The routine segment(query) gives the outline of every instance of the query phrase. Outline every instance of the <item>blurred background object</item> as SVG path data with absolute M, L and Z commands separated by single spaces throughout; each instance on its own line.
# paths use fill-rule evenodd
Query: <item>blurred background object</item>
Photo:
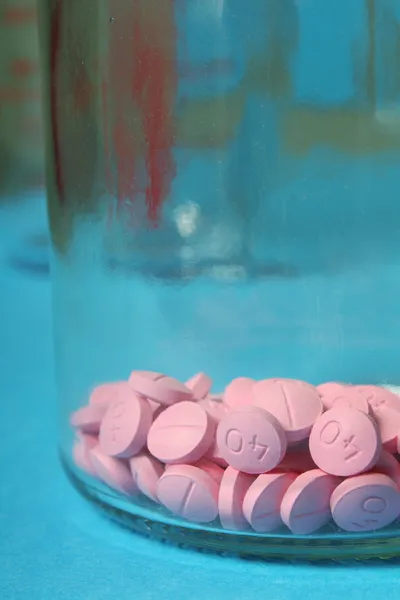
M 39 51 L 37 24 L 37 11 L 36 0 L 0 0 L 0 199 L 4 200 L 22 192 L 42 188 L 44 184 L 44 139 L 43 135 Z
M 16 268 L 38 275 L 47 274 L 49 269 L 47 225 L 45 212 L 44 143 L 41 92 L 41 77 L 36 0 L 0 0 L 0 203 L 3 207 L 3 219 L 10 217 L 20 218 L 24 225 L 14 242 L 10 244 L 9 264 Z

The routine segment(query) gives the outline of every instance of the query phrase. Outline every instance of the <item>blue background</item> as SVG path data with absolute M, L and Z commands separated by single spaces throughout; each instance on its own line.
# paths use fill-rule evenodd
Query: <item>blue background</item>
M 253 562 L 183 550 L 134 535 L 111 524 L 95 512 L 69 484 L 58 463 L 55 420 L 56 410 L 53 370 L 50 283 L 41 270 L 44 255 L 25 246 L 26 236 L 45 229 L 43 199 L 39 198 L 0 207 L 0 399 L 2 411 L 0 422 L 0 599 L 56 600 L 151 599 L 211 600 L 225 598 L 254 600 L 258 595 L 273 600 L 285 600 L 300 596 L 307 599 L 338 598 L 350 592 L 352 600 L 385 598 L 397 588 L 400 576 L 399 561 L 375 561 L 360 563 L 311 565 Z M 22 269 L 24 257 L 29 257 L 33 270 Z
M 313 565 L 253 562 L 183 550 L 136 536 L 111 524 L 94 511 L 69 484 L 58 463 L 56 427 L 56 398 L 53 377 L 53 367 L 50 282 L 44 267 L 46 258 L 43 250 L 29 246 L 26 236 L 46 230 L 43 198 L 38 197 L 0 206 L 0 405 L 2 409 L 0 423 L 0 600 L 64 600 L 140 599 L 217 600 L 221 598 L 253 600 L 258 596 L 272 600 L 338 598 L 350 593 L 352 600 L 377 600 L 394 594 L 400 578 L 400 561 L 376 561 Z M 317 28 L 319 49 L 324 52 L 325 60 L 321 61 L 315 50 L 315 38 L 309 34 L 302 37 L 308 41 L 300 50 L 296 84 L 297 96 L 306 102 L 342 104 L 351 96 L 352 76 L 344 69 L 355 31 L 347 41 L 343 31 L 343 2 L 328 2 L 329 13 Z M 397 296 L 393 294 L 387 317 L 387 308 L 373 321 L 387 344 L 398 309 Z M 387 306 L 387 286 L 398 281 L 391 270 L 381 273 L 382 280 L 373 290 L 386 290 L 384 297 Z M 362 22 L 356 15 L 360 2 L 345 2 L 349 22 Z M 305 18 L 301 27 L 307 28 L 307 10 L 312 12 L 316 3 L 304 3 Z M 308 218 L 302 204 L 293 218 Z M 313 80 L 300 64 L 313 65 Z M 371 208 L 370 219 L 373 223 L 377 215 Z M 385 205 L 374 207 L 385 215 Z M 316 205 L 310 203 L 310 211 L 315 215 Z M 359 291 L 360 279 L 353 284 Z

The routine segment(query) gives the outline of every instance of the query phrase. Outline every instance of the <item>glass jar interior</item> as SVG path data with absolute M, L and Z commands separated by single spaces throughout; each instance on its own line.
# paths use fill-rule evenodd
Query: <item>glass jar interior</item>
M 49 205 L 54 250 L 54 299 L 62 458 L 75 485 L 116 519 L 138 530 L 183 543 L 248 554 L 314 558 L 387 555 L 398 552 L 399 524 L 374 533 L 344 533 L 331 524 L 310 536 L 294 536 L 286 530 L 261 535 L 222 530 L 219 523 L 202 526 L 175 518 L 146 498 L 136 497 L 132 503 L 76 469 L 70 456 L 75 434 L 70 425 L 70 414 L 87 403 L 92 388 L 104 382 L 127 380 L 132 370 L 153 370 L 185 381 L 199 371 L 213 378 L 213 392 L 220 393 L 234 377 L 301 379 L 315 385 L 328 381 L 394 386 L 398 385 L 398 306 L 400 249 L 397 238 L 400 207 L 397 201 L 399 151 L 397 63 L 394 59 L 400 14 L 394 1 L 326 2 L 323 17 L 315 2 L 254 1 L 250 11 L 246 0 L 166 3 L 158 14 L 151 3 L 102 0 L 84 9 L 74 0 L 66 4 L 42 0 L 44 45 L 53 51 L 47 61 L 50 95 Z

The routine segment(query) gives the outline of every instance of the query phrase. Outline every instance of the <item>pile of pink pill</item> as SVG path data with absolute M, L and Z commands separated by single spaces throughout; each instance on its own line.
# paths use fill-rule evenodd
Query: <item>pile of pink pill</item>
M 395 521 L 400 516 L 400 465 L 396 457 L 400 440 L 400 397 L 385 388 L 371 385 L 359 386 L 330 382 L 315 387 L 303 381 L 287 379 L 267 379 L 259 381 L 243 377 L 232 380 L 222 394 L 211 394 L 212 380 L 201 372 L 183 384 L 170 376 L 148 371 L 133 371 L 127 381 L 101 384 L 92 391 L 88 404 L 72 414 L 71 423 L 76 430 L 73 458 L 78 467 L 123 495 L 131 497 L 141 494 L 162 505 L 174 515 L 196 523 L 218 523 L 227 530 L 267 533 L 285 526 L 294 534 L 311 534 L 333 520 L 340 529 L 351 532 L 377 531 Z

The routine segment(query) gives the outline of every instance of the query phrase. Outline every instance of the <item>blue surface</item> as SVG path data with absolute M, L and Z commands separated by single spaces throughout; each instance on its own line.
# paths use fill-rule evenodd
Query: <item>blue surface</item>
M 400 562 L 310 566 L 251 562 L 182 550 L 130 534 L 110 524 L 93 510 L 70 486 L 58 464 L 55 421 L 55 394 L 53 380 L 50 281 L 39 272 L 15 269 L 9 259 L 26 235 L 44 228 L 45 218 L 39 204 L 33 201 L 0 208 L 0 396 L 3 410 L 0 422 L 0 599 L 54 600 L 151 599 L 210 600 L 222 598 L 253 600 L 259 594 L 271 600 L 287 600 L 299 595 L 305 599 L 338 598 L 351 591 L 351 600 L 384 598 L 391 595 L 400 578 Z
M 392 596 L 400 578 L 400 561 L 339 565 L 290 565 L 282 563 L 258 563 L 182 550 L 130 534 L 110 524 L 96 513 L 69 484 L 59 465 L 57 456 L 56 407 L 53 373 L 50 284 L 45 274 L 43 249 L 27 246 L 27 237 L 46 228 L 42 199 L 0 206 L 0 401 L 3 409 L 0 423 L 0 600 L 147 600 L 220 600 L 254 600 L 258 595 L 269 600 L 287 600 L 299 597 L 306 600 L 335 599 L 348 595 L 353 600 L 377 600 Z M 398 169 L 397 160 L 386 180 L 385 196 L 381 199 L 379 179 L 365 177 L 366 172 L 373 172 L 373 159 L 366 159 L 357 169 L 338 162 L 337 169 L 344 178 L 321 197 L 320 182 L 312 188 L 317 158 L 313 155 L 301 172 L 282 170 L 285 180 L 294 180 L 288 221 L 285 225 L 291 233 L 317 222 L 321 231 L 340 231 L 340 237 L 332 239 L 336 257 L 347 264 L 353 247 L 343 242 L 351 239 L 352 229 L 343 230 L 343 223 L 389 225 L 387 216 L 398 203 Z M 354 96 L 350 57 L 355 41 L 362 33 L 351 29 L 354 22 L 365 28 L 360 2 L 325 2 L 325 3 L 325 18 L 321 21 L 318 3 L 302 3 L 301 29 L 303 34 L 295 65 L 296 96 L 304 102 L 339 106 Z M 384 339 L 384 348 L 397 347 L 398 311 L 397 293 L 388 294 L 388 289 L 398 289 L 398 264 L 388 265 L 387 257 L 393 255 L 391 244 L 372 245 L 373 260 L 367 238 L 358 255 L 353 255 L 357 277 L 349 273 L 355 291 L 367 297 L 369 290 L 364 281 L 364 265 L 377 265 L 382 279 L 374 279 L 374 288 L 385 309 L 371 315 L 361 311 L 357 320 L 339 293 L 332 297 L 340 313 L 347 314 L 349 325 L 374 332 L 376 341 Z M 300 243 L 294 249 L 297 259 L 303 267 L 313 258 L 312 269 L 318 271 L 321 247 L 329 247 L 318 235 L 313 246 Z M 192 193 L 196 202 L 200 178 L 214 187 L 213 171 L 205 165 L 203 177 L 193 177 L 193 190 L 184 182 L 174 195 Z M 286 197 L 291 190 L 284 186 L 268 209 L 270 217 L 280 224 Z M 247 152 L 261 116 L 254 112 L 254 126 L 246 125 L 251 134 L 246 144 L 237 147 L 238 159 Z M 364 371 L 368 360 L 382 373 L 382 363 L 366 353 L 361 360 Z M 236 78 L 222 82 L 227 89 L 234 87 L 244 68 L 238 61 Z M 245 183 L 253 178 L 255 191 L 262 186 L 261 175 L 249 172 Z M 395 354 L 391 351 L 392 363 L 387 362 L 388 377 L 398 370 Z M 398 219 L 393 218 L 390 240 L 398 237 Z M 328 326 L 317 305 L 315 311 L 322 325 Z M 211 30 L 207 21 L 206 30 L 220 38 L 220 31 Z M 343 10 L 351 27 L 344 29 Z M 274 159 L 275 148 L 272 142 L 270 161 Z M 339 196 L 343 201 L 339 204 L 334 201 Z M 307 241 L 312 240 L 306 228 Z M 259 0 L 260 11 L 265 4 Z

